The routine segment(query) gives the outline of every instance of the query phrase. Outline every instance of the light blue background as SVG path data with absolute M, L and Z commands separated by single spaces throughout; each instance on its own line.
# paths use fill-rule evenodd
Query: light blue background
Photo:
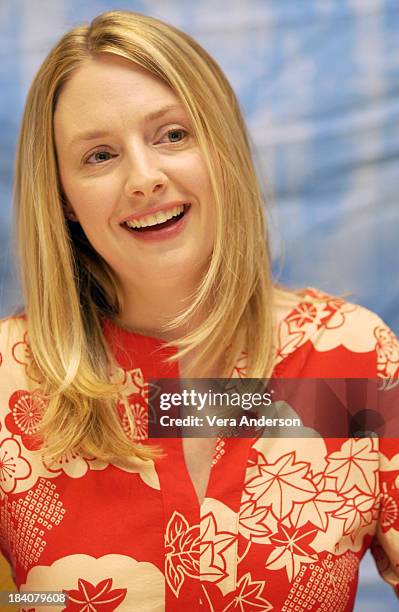
M 89 20 L 103 10 L 122 8 L 134 10 L 163 19 L 192 34 L 217 60 L 228 76 L 240 99 L 254 142 L 256 162 L 270 210 L 269 226 L 273 244 L 275 274 L 281 282 L 294 286 L 312 285 L 336 294 L 344 294 L 378 312 L 398 334 L 399 328 L 398 218 L 399 209 L 399 0 L 206 0 L 130 1 L 88 0 L 0 0 L 0 241 L 0 315 L 5 315 L 20 300 L 10 250 L 11 183 L 17 131 L 28 86 L 46 53 L 65 30 L 74 25 Z M 381 582 L 370 562 L 365 562 L 357 607 L 357 612 L 388 611 L 399 608 L 388 587 Z

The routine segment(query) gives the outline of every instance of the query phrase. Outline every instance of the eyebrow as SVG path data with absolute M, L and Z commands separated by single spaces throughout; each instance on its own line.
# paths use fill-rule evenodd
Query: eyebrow
M 106 130 L 95 130 L 91 131 L 86 131 L 76 135 L 71 141 L 71 146 L 77 143 L 82 141 L 86 141 L 104 137 L 109 136 L 110 132 Z M 167 113 L 173 111 L 178 110 L 182 111 L 183 109 L 182 105 L 172 104 L 163 107 L 144 116 L 144 121 L 149 122 L 153 121 L 161 117 Z

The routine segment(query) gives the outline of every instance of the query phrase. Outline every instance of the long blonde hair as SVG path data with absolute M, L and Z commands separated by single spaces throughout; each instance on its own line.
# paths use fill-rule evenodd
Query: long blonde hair
M 245 345 L 248 351 L 247 374 L 252 377 L 263 377 L 270 371 L 272 360 L 272 285 L 262 197 L 251 155 L 249 139 L 236 96 L 220 68 L 204 49 L 188 35 L 163 22 L 137 13 L 114 11 L 101 14 L 88 26 L 77 27 L 68 32 L 51 51 L 38 72 L 29 92 L 21 129 L 18 149 L 15 194 L 15 225 L 30 344 L 33 357 L 44 381 L 48 403 L 43 419 L 41 433 L 46 453 L 56 458 L 74 447 L 104 459 L 116 456 L 154 457 L 152 449 L 130 442 L 121 426 L 114 404 L 120 386 L 110 380 L 110 366 L 113 362 L 102 331 L 101 318 L 117 318 L 121 311 L 122 298 L 115 275 L 101 256 L 94 251 L 78 224 L 69 223 L 64 217 L 62 189 L 58 175 L 53 132 L 54 111 L 63 86 L 84 61 L 104 52 L 126 58 L 168 84 L 180 99 L 188 114 L 209 172 L 216 210 L 216 238 L 209 267 L 189 307 L 168 324 L 170 329 L 190 320 L 202 305 L 212 303 L 206 321 L 174 343 L 179 347 L 176 359 L 197 348 L 193 367 L 199 367 L 227 353 L 224 375 L 229 375 L 235 360 Z

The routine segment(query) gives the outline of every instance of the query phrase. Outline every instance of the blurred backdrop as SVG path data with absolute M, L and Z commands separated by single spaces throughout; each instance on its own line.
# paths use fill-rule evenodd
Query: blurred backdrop
M 273 248 L 275 277 L 291 286 L 312 285 L 335 294 L 343 294 L 377 312 L 399 334 L 399 279 L 397 250 L 399 238 L 399 0 L 186 0 L 12 0 L 0 0 L 0 241 L 0 317 L 8 314 L 21 299 L 13 263 L 12 242 L 10 235 L 12 176 L 17 133 L 28 86 L 45 55 L 64 31 L 74 25 L 91 20 L 96 13 L 112 9 L 130 9 L 163 19 L 190 33 L 214 56 L 226 73 L 237 93 L 250 129 L 258 171 L 269 210 L 269 227 Z M 389 587 L 380 581 L 370 559 L 363 566 L 357 612 L 388 611 L 398 609 Z

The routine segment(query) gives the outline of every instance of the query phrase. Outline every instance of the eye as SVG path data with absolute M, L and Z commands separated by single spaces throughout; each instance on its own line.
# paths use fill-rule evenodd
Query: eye
M 170 130 L 166 133 L 166 137 L 168 138 L 170 143 L 180 143 L 184 138 L 188 136 L 188 131 L 180 128 L 175 128 Z M 183 134 L 183 139 L 180 136 L 182 135 Z
M 86 158 L 85 163 L 92 164 L 94 165 L 103 163 L 116 156 L 105 150 L 98 150 L 92 153 Z

